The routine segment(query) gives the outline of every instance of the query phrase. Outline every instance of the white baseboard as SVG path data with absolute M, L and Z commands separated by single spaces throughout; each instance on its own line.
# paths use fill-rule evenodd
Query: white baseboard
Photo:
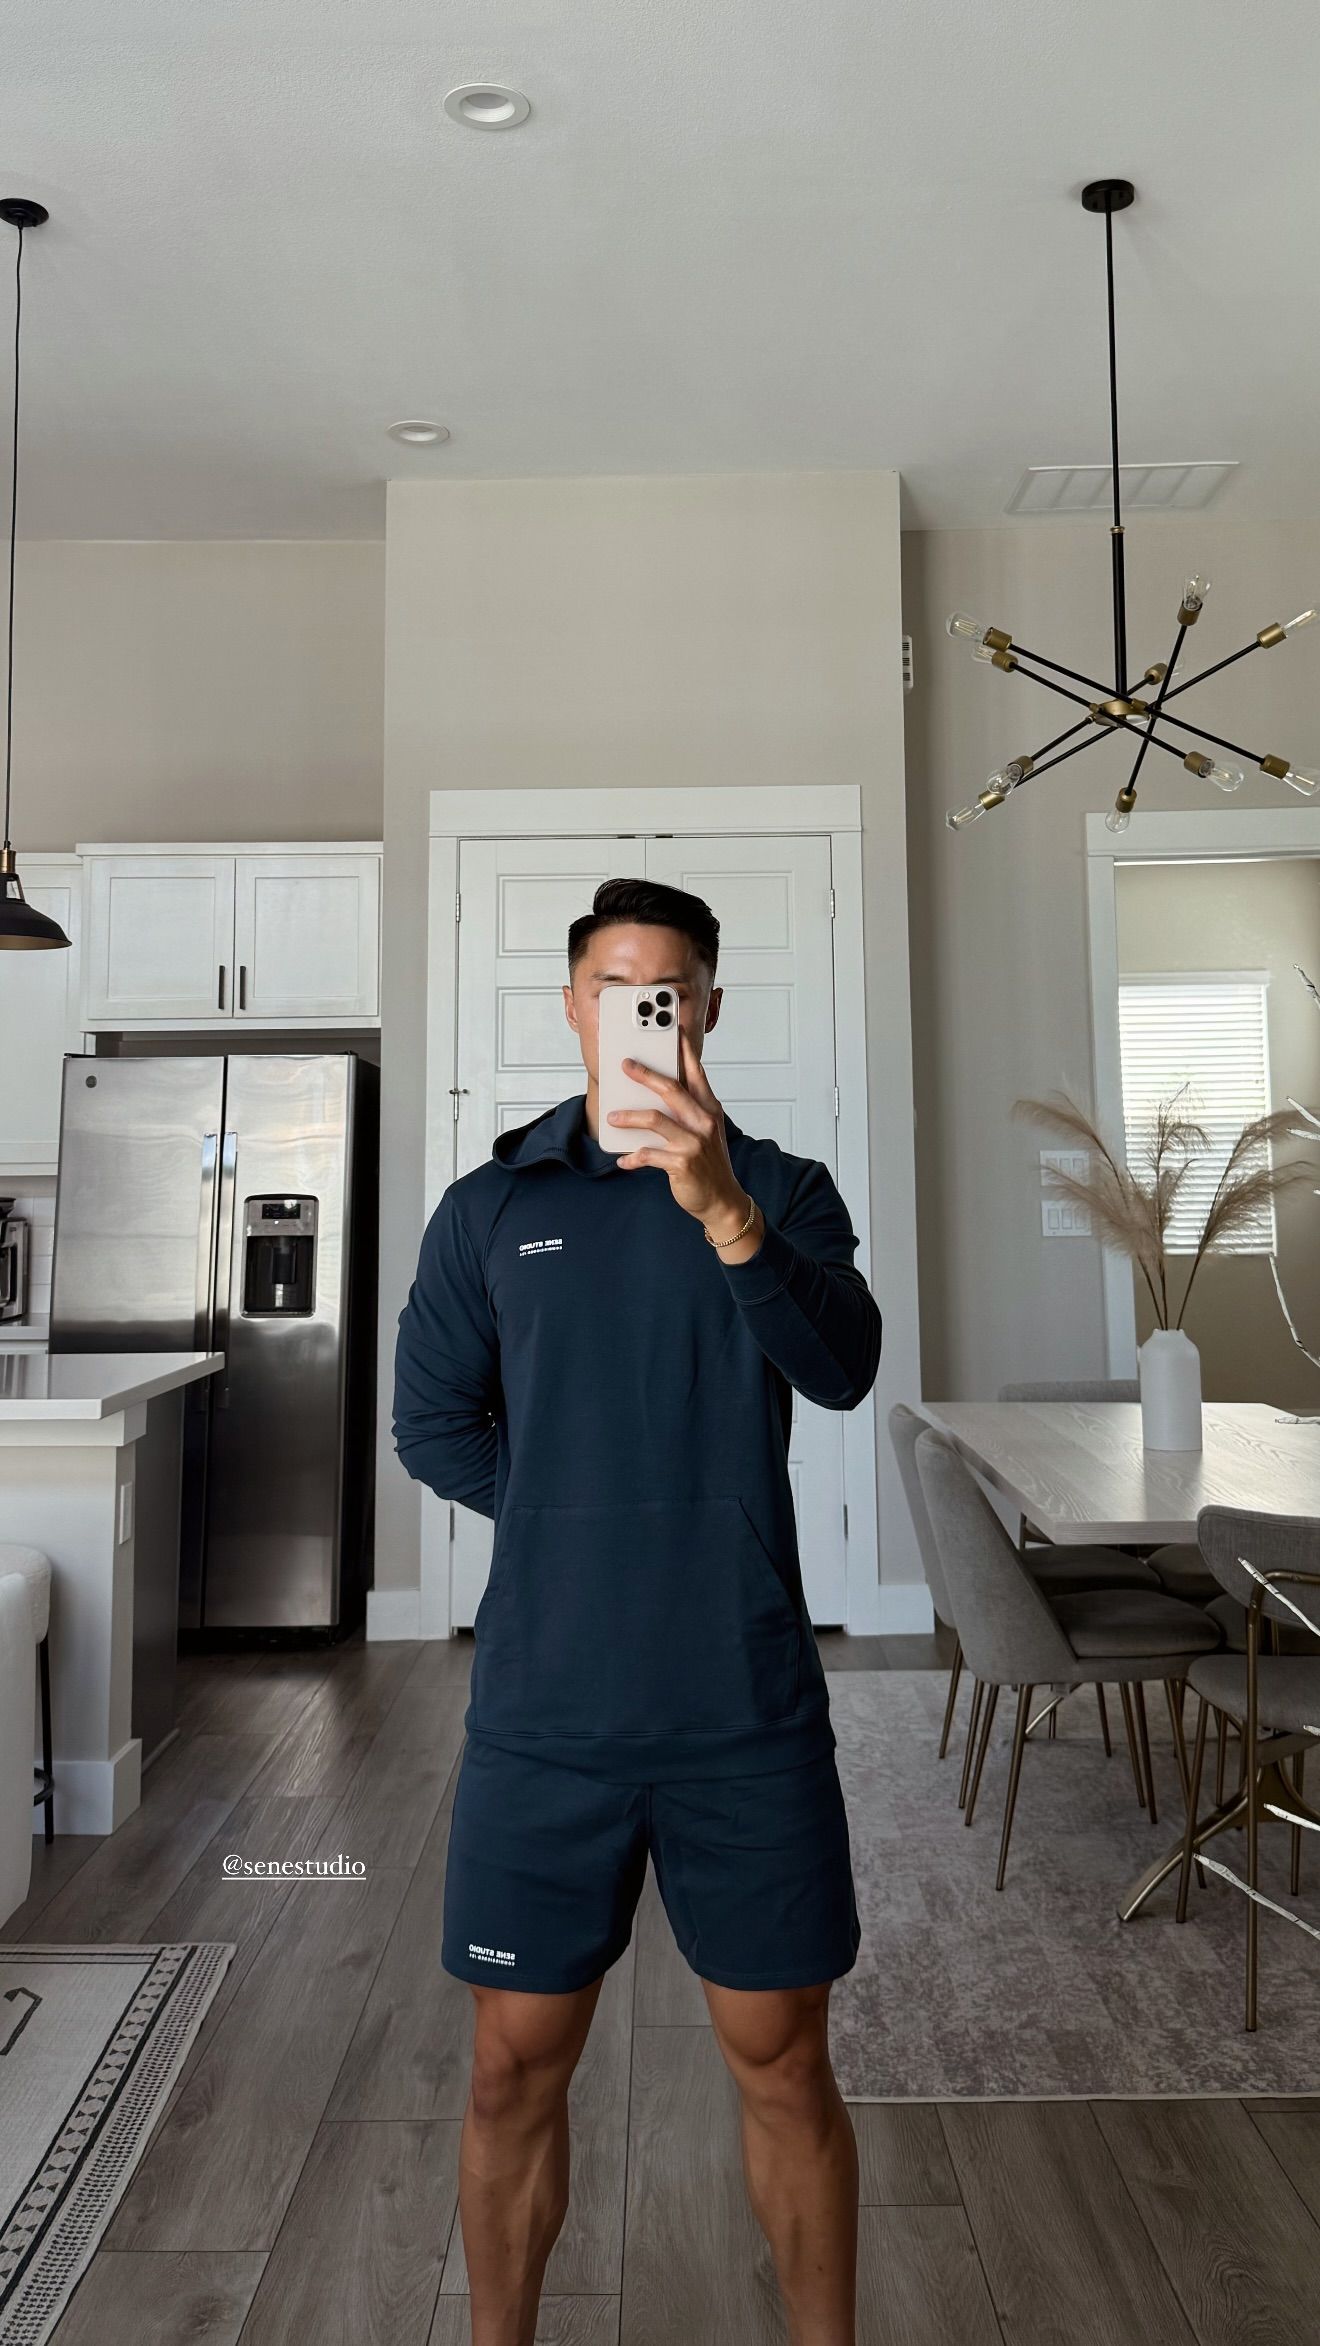
M 929 1590 L 924 1582 L 881 1584 L 878 1590 L 878 1634 L 893 1636 L 930 1633 L 934 1626 L 934 1614 Z
M 421 1637 L 420 1614 L 420 1591 L 416 1589 L 392 1590 L 373 1590 L 367 1592 L 366 1637 L 368 1642 L 395 1642 L 416 1641 Z
M 108 1760 L 91 1760 L 63 1757 L 56 1746 L 53 1760 L 55 1784 L 53 1827 L 56 1836 L 73 1834 L 106 1836 L 112 1834 L 141 1804 L 141 1741 L 133 1737 Z M 33 1804 L 33 1833 L 44 1836 L 45 1809 Z

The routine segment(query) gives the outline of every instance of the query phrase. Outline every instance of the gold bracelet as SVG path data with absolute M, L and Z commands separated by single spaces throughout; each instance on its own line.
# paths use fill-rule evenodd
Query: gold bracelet
M 708 1230 L 704 1232 L 708 1242 L 719 1248 L 726 1247 L 735 1243 L 751 1230 L 756 1214 L 756 1201 L 752 1198 L 748 1216 L 741 1229 L 730 1238 L 724 1241 L 713 1240 Z

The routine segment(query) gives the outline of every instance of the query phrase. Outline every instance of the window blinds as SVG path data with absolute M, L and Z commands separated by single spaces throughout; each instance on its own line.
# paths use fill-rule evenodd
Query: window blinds
M 1121 1061 L 1127 1157 L 1134 1171 L 1144 1171 L 1156 1107 L 1184 1086 L 1176 1108 L 1206 1129 L 1210 1150 L 1197 1158 L 1179 1193 L 1166 1242 L 1170 1253 L 1193 1253 L 1230 1149 L 1245 1123 L 1270 1111 L 1266 978 L 1239 974 L 1179 975 L 1121 981 L 1119 991 Z M 1267 1201 L 1224 1251 L 1273 1253 L 1277 1240 L 1273 1202 Z M 1249 1162 L 1268 1161 L 1267 1148 Z

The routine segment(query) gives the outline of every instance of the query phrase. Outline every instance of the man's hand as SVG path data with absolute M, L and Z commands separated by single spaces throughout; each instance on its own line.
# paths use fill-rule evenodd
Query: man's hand
M 668 1172 L 672 1196 L 682 1208 L 702 1223 L 712 1241 L 730 1240 L 746 1220 L 753 1202 L 734 1174 L 728 1151 L 722 1110 L 687 1033 L 680 1028 L 682 1083 L 626 1057 L 622 1063 L 626 1074 L 659 1093 L 655 1108 L 609 1111 L 609 1122 L 648 1128 L 657 1136 L 654 1144 L 641 1146 L 616 1160 L 625 1169 L 654 1164 Z M 734 1262 L 750 1259 L 759 1247 L 764 1223 L 758 1206 L 750 1229 L 735 1246 L 720 1246 L 723 1258 Z

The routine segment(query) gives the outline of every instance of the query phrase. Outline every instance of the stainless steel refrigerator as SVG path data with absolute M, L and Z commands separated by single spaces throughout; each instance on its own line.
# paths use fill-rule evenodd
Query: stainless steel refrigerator
M 360 1619 L 371 1574 L 374 1461 L 379 1070 L 355 1053 L 66 1056 L 55 1218 L 50 1344 L 52 1352 L 210 1350 L 225 1354 L 225 1370 L 184 1389 L 178 1620 L 185 1630 L 345 1631 Z

